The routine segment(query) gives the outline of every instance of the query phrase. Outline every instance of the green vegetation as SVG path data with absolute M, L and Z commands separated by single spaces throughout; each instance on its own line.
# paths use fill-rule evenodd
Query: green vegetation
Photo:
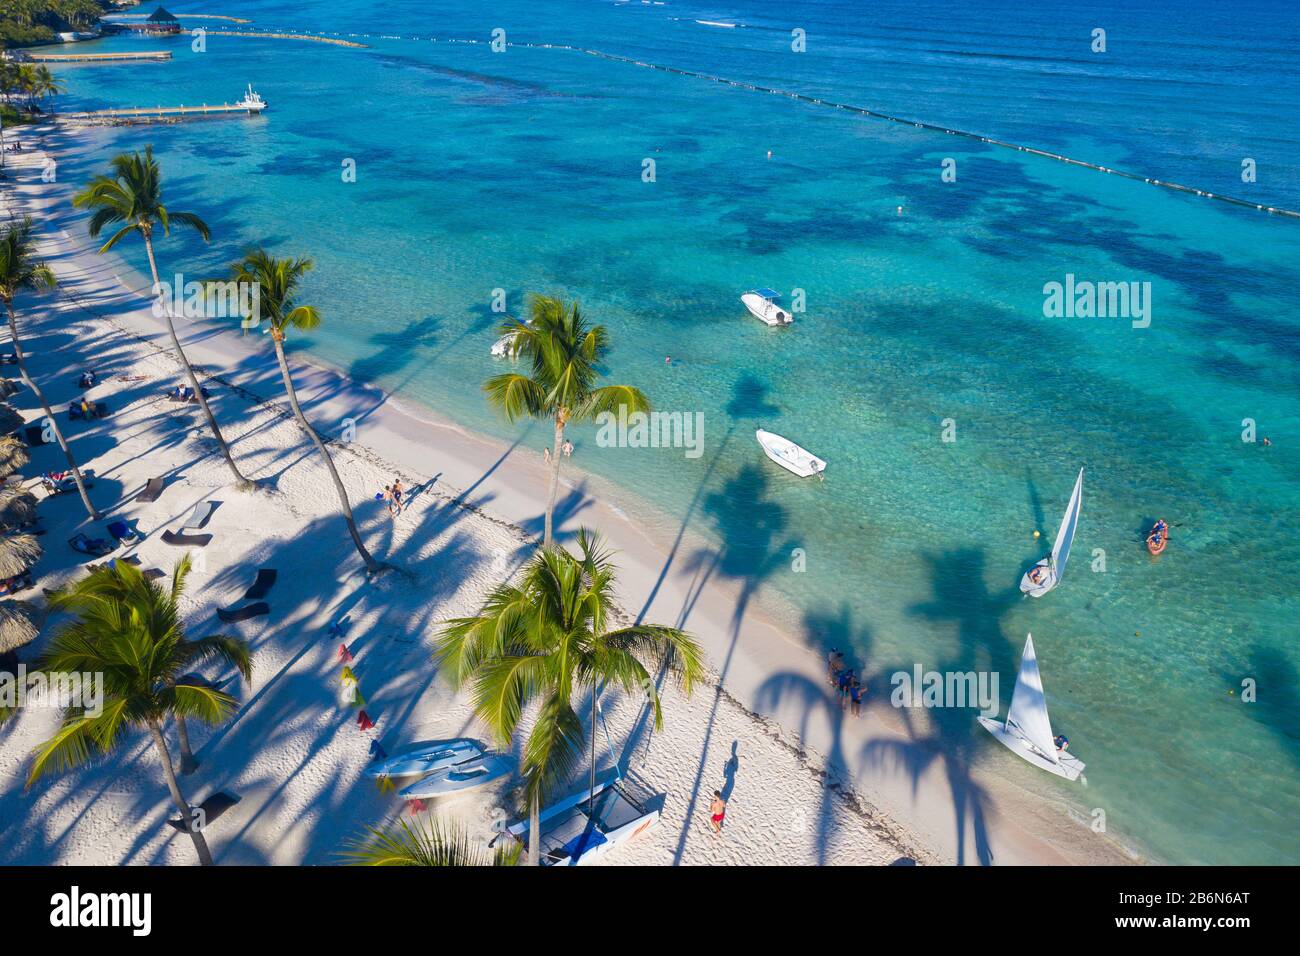
M 57 31 L 90 30 L 99 18 L 111 5 L 105 0 L 5 0 L 0 7 L 0 47 L 13 47 L 52 42 Z

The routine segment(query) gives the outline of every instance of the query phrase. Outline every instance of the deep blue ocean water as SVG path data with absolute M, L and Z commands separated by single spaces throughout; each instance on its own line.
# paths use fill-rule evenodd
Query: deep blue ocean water
M 170 48 L 175 59 L 158 65 L 64 68 L 63 108 L 231 101 L 250 81 L 272 106 L 265 117 L 106 132 L 103 154 L 152 141 L 165 169 L 172 206 L 200 212 L 214 228 L 210 247 L 182 235 L 161 244 L 162 270 L 215 275 L 249 242 L 317 260 L 307 291 L 326 319 L 307 347 L 320 359 L 493 435 L 516 435 L 484 405 L 479 384 L 493 372 L 491 290 L 504 288 L 511 313 L 529 290 L 577 297 L 612 333 L 611 379 L 641 385 L 661 409 L 705 413 L 705 455 L 597 448 L 591 430 L 577 430 L 577 463 L 659 506 L 659 530 L 675 534 L 682 518 L 722 546 L 721 573 L 775 589 L 799 609 L 793 637 L 852 646 L 879 688 L 896 669 L 999 669 L 1005 706 L 1025 632 L 1033 630 L 1053 718 L 1088 765 L 1088 789 L 1072 789 L 999 751 L 964 710 L 935 721 L 955 759 L 988 762 L 1027 788 L 1105 812 L 1110 829 L 1162 860 L 1218 863 L 1300 863 L 1300 658 L 1295 638 L 1300 456 L 1300 224 L 970 141 L 563 50 L 428 42 L 428 37 L 572 44 L 956 127 L 1266 204 L 1300 208 L 1300 16 L 1292 3 L 773 3 L 496 2 L 481 9 L 427 2 L 313 4 L 230 0 L 204 10 L 253 18 L 255 27 L 426 37 L 363 41 L 369 49 L 211 35 L 202 54 L 185 38 L 104 40 L 101 49 Z M 1045 318 L 1043 285 L 1078 279 L 1151 283 L 1151 327 L 1116 318 Z M 1046 549 L 1079 466 L 1087 467 L 1082 521 L 1066 582 L 1042 601 L 1023 599 L 1015 585 L 1026 566 Z M 799 481 L 767 464 L 751 436 L 758 424 L 783 433 L 830 461 L 825 483 Z M 793 329 L 769 330 L 745 315 L 737 295 L 757 285 L 806 290 L 807 308 Z M 1158 515 L 1173 523 L 1172 547 L 1155 561 L 1142 548 L 1142 531 Z M 1244 418 L 1275 444 L 1242 442 Z M 91 163 L 60 167 L 65 182 L 89 176 Z M 791 52 L 791 29 L 806 30 L 807 52 Z M 1240 701 L 1245 678 L 1258 682 L 1258 702 Z M 1096 27 L 1106 30 L 1107 52 L 1089 50 Z M 1242 182 L 1244 158 L 1256 160 L 1257 182 Z M 807 552 L 807 571 L 791 570 L 793 548 Z M 343 160 L 356 160 L 356 183 L 342 182 Z M 943 160 L 956 161 L 956 182 L 941 180 Z M 656 181 L 642 181 L 643 160 L 655 160 Z

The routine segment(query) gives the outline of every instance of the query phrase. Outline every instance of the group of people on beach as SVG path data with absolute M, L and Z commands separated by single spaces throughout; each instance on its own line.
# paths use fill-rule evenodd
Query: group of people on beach
M 847 667 L 842 654 L 836 647 L 829 652 L 827 659 L 828 680 L 837 693 L 841 710 L 848 709 L 854 717 L 860 717 L 862 702 L 865 692 L 860 679 L 853 668 Z
M 401 478 L 395 478 L 392 486 L 386 486 L 383 493 L 383 497 L 387 502 L 387 507 L 390 514 L 393 517 L 400 515 L 403 509 L 403 497 L 404 491 Z

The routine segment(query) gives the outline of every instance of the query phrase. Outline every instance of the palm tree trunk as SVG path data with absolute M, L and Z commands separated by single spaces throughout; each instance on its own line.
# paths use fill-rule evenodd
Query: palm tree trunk
M 72 454 L 55 416 L 42 392 L 31 377 L 27 369 L 24 352 L 21 347 L 12 301 L 5 302 L 12 343 L 23 381 L 31 389 L 43 408 L 46 418 L 50 423 L 59 444 L 65 455 L 83 503 L 92 520 L 100 520 L 100 515 L 90 500 L 79 468 Z
M 593 684 L 592 693 L 591 726 L 591 740 L 590 755 L 591 761 L 589 803 L 588 811 L 589 816 L 594 809 L 594 799 L 596 780 L 596 734 L 597 712 L 597 698 L 598 688 Z
M 173 348 L 183 367 L 212 432 L 231 471 L 235 477 L 238 490 L 245 491 L 255 488 L 256 484 L 242 475 L 234 461 L 228 445 L 209 406 L 195 373 L 179 341 L 174 325 L 170 305 L 165 310 L 166 323 Z M 155 296 L 160 292 L 160 281 L 150 234 L 146 232 L 143 236 L 154 285 Z
M 528 866 L 540 866 L 540 796 L 530 801 L 529 820 Z
M 184 717 L 177 715 L 175 719 L 180 747 L 180 775 L 185 776 L 192 774 L 198 768 L 198 762 L 193 755 L 189 738 L 187 725 Z
M 552 469 L 549 482 L 548 499 L 544 519 L 544 532 L 543 547 L 550 547 L 553 541 L 553 515 L 557 493 L 560 468 L 560 462 L 564 440 L 565 420 L 565 414 L 562 409 L 556 416 L 554 447 L 552 454 Z
M 194 843 L 201 865 L 211 866 L 214 862 L 205 839 L 200 830 L 194 827 L 192 811 L 180 790 L 163 734 L 159 725 L 151 723 L 149 727 L 161 760 L 166 781 L 173 800 L 179 810 L 186 829 Z
M 368 574 L 376 574 L 383 570 L 383 566 L 376 562 L 365 546 L 358 532 L 346 490 L 340 479 L 330 454 L 316 432 L 307 421 L 300 408 L 283 348 L 282 333 L 273 328 L 272 337 L 288 398 L 295 418 L 317 448 L 326 465 L 336 489 L 345 521 L 356 548 L 363 560 Z

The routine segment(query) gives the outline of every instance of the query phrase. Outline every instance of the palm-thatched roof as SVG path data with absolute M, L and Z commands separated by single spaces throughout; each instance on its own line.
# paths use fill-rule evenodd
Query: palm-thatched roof
M 147 19 L 146 22 L 155 23 L 178 23 L 177 18 L 160 5 Z
M 31 459 L 26 446 L 23 442 L 9 435 L 0 437 L 0 479 L 5 478 L 22 468 L 26 467 Z
M 15 527 L 29 523 L 36 518 L 37 499 L 23 487 L 16 485 L 2 485 L 0 489 L 0 526 Z
M 7 435 L 21 427 L 25 423 L 22 415 L 10 405 L 4 402 L 0 402 L 0 434 Z
M 10 653 L 33 641 L 40 631 L 33 621 L 33 608 L 26 602 L 10 600 L 0 601 L 0 654 Z
M 0 534 L 0 579 L 7 579 L 22 573 L 36 563 L 42 555 L 43 551 L 38 541 L 32 534 Z

